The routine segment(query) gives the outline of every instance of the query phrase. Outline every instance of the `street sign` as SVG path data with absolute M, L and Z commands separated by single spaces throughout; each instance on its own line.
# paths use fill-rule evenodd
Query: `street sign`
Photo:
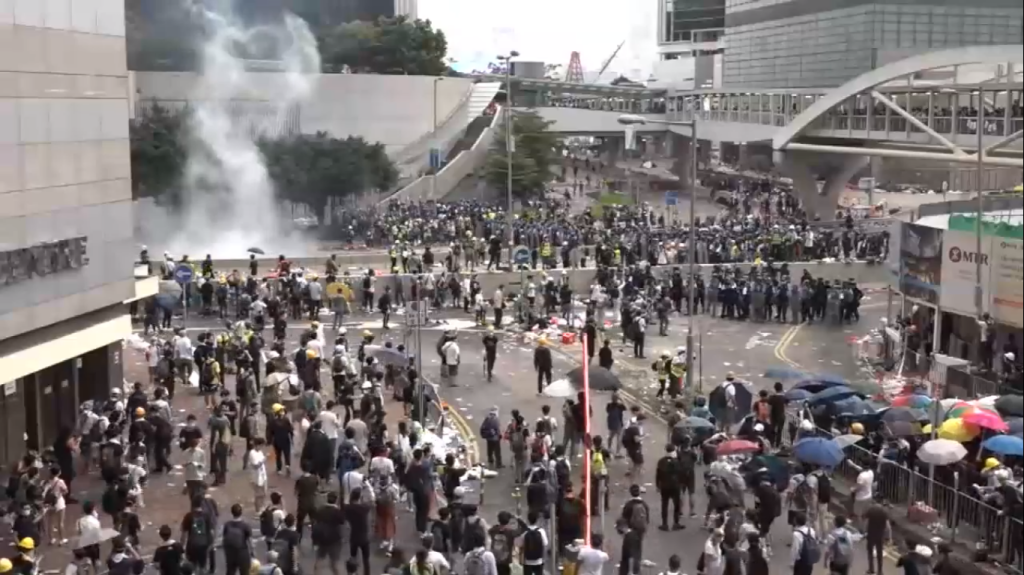
M 520 245 L 513 248 L 512 257 L 513 263 L 519 266 L 530 264 L 531 259 L 531 250 L 526 246 Z
M 439 169 L 441 165 L 440 150 L 436 148 L 431 148 L 429 153 L 429 157 L 430 167 L 435 170 Z
M 876 182 L 875 178 L 871 177 L 864 178 L 860 178 L 858 182 L 858 189 L 862 191 L 873 191 L 876 186 Z
M 672 190 L 665 192 L 665 202 L 666 206 L 677 206 L 679 202 L 679 192 Z
M 406 302 L 405 313 L 405 319 L 406 325 L 410 327 L 423 326 L 426 321 L 428 307 L 427 302 L 423 301 L 419 302 L 416 301 Z
M 191 283 L 194 275 L 193 269 L 190 265 L 182 263 L 177 265 L 174 270 L 173 275 L 176 282 L 183 285 L 186 284 Z

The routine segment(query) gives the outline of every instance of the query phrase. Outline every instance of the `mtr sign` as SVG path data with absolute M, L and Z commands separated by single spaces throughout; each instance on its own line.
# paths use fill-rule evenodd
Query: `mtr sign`
M 981 265 L 988 265 L 988 254 L 979 254 L 973 251 L 965 251 L 958 247 L 954 246 L 949 249 L 948 256 L 951 262 L 958 263 L 978 264 L 980 259 Z

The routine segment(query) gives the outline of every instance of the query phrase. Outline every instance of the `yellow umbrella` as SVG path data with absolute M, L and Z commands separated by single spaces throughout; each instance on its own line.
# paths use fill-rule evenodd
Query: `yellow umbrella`
M 329 299 L 343 298 L 351 302 L 353 299 L 353 294 L 351 288 L 346 284 L 342 282 L 332 282 L 326 286 L 326 292 Z
M 938 430 L 938 437 L 942 439 L 947 439 L 963 443 L 972 440 L 980 434 L 980 429 L 976 426 L 965 422 L 959 418 L 953 418 L 942 423 Z M 931 432 L 931 426 L 927 426 L 927 430 L 923 430 L 926 434 Z

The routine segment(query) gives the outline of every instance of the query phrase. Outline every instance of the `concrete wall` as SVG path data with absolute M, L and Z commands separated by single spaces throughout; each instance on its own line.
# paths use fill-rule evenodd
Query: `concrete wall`
M 88 264 L 82 269 L 33 278 L 0 288 L 0 340 L 33 330 L 124 301 L 133 295 L 131 181 L 128 134 L 128 76 L 126 68 L 124 0 L 0 0 L 0 249 L 9 250 L 81 236 L 88 237 Z
M 389 153 L 397 153 L 432 130 L 434 115 L 433 97 L 435 78 L 424 76 L 327 74 L 319 76 L 311 96 L 299 106 L 301 132 L 306 133 L 325 131 L 335 136 L 361 136 L 371 142 L 382 142 L 388 147 Z M 134 72 L 138 100 L 155 99 L 159 101 L 178 102 L 202 99 L 203 95 L 195 92 L 199 76 L 191 73 Z M 446 78 L 437 84 L 436 115 L 439 123 L 450 116 L 464 102 L 474 80 L 461 78 Z M 260 102 L 271 102 L 279 98 L 286 81 L 281 73 L 251 73 L 248 84 L 252 91 L 238 99 Z

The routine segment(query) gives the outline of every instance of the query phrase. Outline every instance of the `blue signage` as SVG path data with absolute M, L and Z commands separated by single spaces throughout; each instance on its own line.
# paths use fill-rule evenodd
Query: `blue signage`
M 436 148 L 431 148 L 429 154 L 430 168 L 437 170 L 441 167 L 440 151 Z
M 176 266 L 173 273 L 173 276 L 176 282 L 180 284 L 186 284 L 191 283 L 194 275 L 193 269 L 190 265 L 182 263 Z
M 513 248 L 512 257 L 513 262 L 517 265 L 528 265 L 531 260 L 531 250 L 526 246 L 520 245 Z
M 665 191 L 665 202 L 666 206 L 677 206 L 679 202 L 679 191 Z

